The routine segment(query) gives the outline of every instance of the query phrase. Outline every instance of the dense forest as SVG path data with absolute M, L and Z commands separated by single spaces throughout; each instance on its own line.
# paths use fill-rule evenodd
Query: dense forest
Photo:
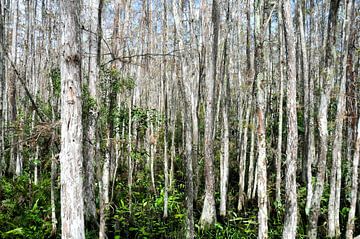
M 360 146 L 360 0 L 0 0 L 0 238 L 62 238 L 67 239 L 104 238 L 281 238 L 285 239 L 306 238 L 360 238 L 359 160 Z

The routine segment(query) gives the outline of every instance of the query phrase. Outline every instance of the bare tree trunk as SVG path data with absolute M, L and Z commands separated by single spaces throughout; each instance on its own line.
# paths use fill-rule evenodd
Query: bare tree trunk
M 194 238 L 194 228 L 193 205 L 194 200 L 193 165 L 193 158 L 192 145 L 193 141 L 192 136 L 193 136 L 192 125 L 192 112 L 188 110 L 184 110 L 184 128 L 185 138 L 183 142 L 185 145 L 185 156 L 186 178 L 186 203 L 187 207 L 186 226 L 186 238 Z M 182 55 L 182 59 L 180 63 L 181 76 L 179 81 L 179 85 L 181 96 L 185 104 L 185 108 L 190 109 L 192 104 L 192 93 L 190 78 L 188 75 L 189 69 L 187 63 L 185 59 L 186 55 Z M 180 6 L 173 1 L 173 12 L 176 31 L 176 37 L 179 41 L 179 49 L 184 49 L 184 43 L 183 39 L 184 35 L 184 31 L 183 26 L 181 21 L 183 13 L 181 6 Z M 174 116 L 173 116 L 175 121 L 175 115 Z M 175 110 L 174 114 L 176 114 Z
M 310 118 L 314 116 L 312 116 L 311 105 L 315 102 L 310 102 L 310 92 L 309 87 L 310 83 L 309 76 L 310 78 L 309 72 L 308 53 L 306 47 L 306 43 L 304 26 L 304 22 L 303 11 L 304 1 L 300 1 L 297 6 L 298 10 L 298 23 L 300 34 L 300 39 L 301 57 L 302 55 L 301 64 L 302 78 L 304 86 L 304 126 L 305 130 L 304 135 L 305 143 L 304 152 L 305 160 L 304 164 L 306 170 L 304 170 L 306 181 L 307 194 L 306 209 L 306 213 L 311 202 L 312 192 L 312 168 L 313 156 L 312 150 L 313 150 L 310 137 L 311 132 L 308 131 L 312 130 L 310 123 Z
M 229 137 L 229 124 L 230 90 L 230 81 L 228 71 L 228 57 L 227 53 L 228 49 L 228 39 L 230 15 L 229 2 L 227 6 L 225 33 L 224 45 L 223 54 L 222 72 L 221 81 L 223 82 L 222 113 L 223 124 L 222 141 L 223 153 L 220 162 L 220 215 L 224 217 L 226 216 L 227 198 L 228 185 L 229 177 L 229 160 L 230 156 L 229 147 L 230 142 Z
M 173 99 L 170 107 L 171 117 L 170 123 L 171 141 L 170 152 L 171 150 L 170 157 L 170 165 L 169 182 L 169 186 L 172 190 L 174 183 L 174 162 L 176 155 L 175 143 L 175 139 L 176 115 L 176 110 L 174 105 L 175 103 Z M 174 97 L 174 94 L 172 94 L 172 97 Z
M 164 56 L 163 63 L 163 72 L 162 76 L 163 84 L 163 91 L 164 113 L 164 167 L 164 204 L 163 217 L 166 218 L 168 217 L 168 203 L 169 181 L 169 172 L 168 149 L 168 98 L 168 94 L 166 70 L 167 64 L 166 59 Z M 163 34 L 162 38 L 163 44 L 163 54 L 166 54 L 167 50 L 166 44 L 167 40 L 167 6 L 166 1 L 164 1 L 163 6 L 164 9 L 163 14 Z
M 79 3 L 75 1 L 68 1 L 62 0 L 60 2 L 61 18 L 64 24 L 62 30 L 62 37 L 61 41 L 62 45 L 61 66 L 61 151 L 60 155 L 61 187 L 61 211 L 62 233 L 62 238 L 85 238 L 84 221 L 83 184 L 82 166 L 83 168 L 82 141 L 83 136 L 82 127 L 82 110 L 81 87 L 81 43 L 79 18 L 80 8 Z
M 91 108 L 88 117 L 88 124 L 87 135 L 85 143 L 85 154 L 86 160 L 84 160 L 85 179 L 84 182 L 84 194 L 85 218 L 89 225 L 93 226 L 93 224 L 96 220 L 95 187 L 95 174 L 96 154 L 97 156 L 96 147 L 97 144 L 96 139 L 96 120 L 98 116 L 98 100 L 97 85 L 99 80 L 100 62 L 101 34 L 101 22 L 102 0 L 89 0 L 90 20 L 89 25 L 90 29 L 89 40 L 89 49 L 90 57 L 88 86 L 91 99 L 95 104 Z
M 341 163 L 343 128 L 343 124 L 345 116 L 345 105 L 346 83 L 346 77 L 347 79 L 346 71 L 349 40 L 351 20 L 352 18 L 352 0 L 348 0 L 345 2 L 346 8 L 346 20 L 344 21 L 343 32 L 343 44 L 344 48 L 343 51 L 342 68 L 342 72 L 340 84 L 340 90 L 338 96 L 336 119 L 336 128 L 334 134 L 335 138 L 334 139 L 332 155 L 332 168 L 330 182 L 330 193 L 328 209 L 328 236 L 331 238 L 336 238 L 340 237 L 340 223 L 339 219 L 340 207 L 341 179 Z
M 57 225 L 56 208 L 56 203 L 55 205 L 56 199 L 56 192 L 55 190 L 57 165 L 56 159 L 54 154 L 52 154 L 52 156 L 51 161 L 52 159 L 51 166 L 51 213 L 52 229 L 51 234 L 52 236 L 56 236 L 57 229 Z
M 216 74 L 217 70 L 216 67 L 217 63 L 218 45 L 219 21 L 219 5 L 218 0 L 213 0 L 212 9 L 212 19 L 211 21 L 213 30 L 211 40 L 212 46 L 210 59 L 209 66 L 209 74 L 205 77 L 206 87 L 206 96 L 205 125 L 205 133 L 204 137 L 205 143 L 204 142 L 205 148 L 205 195 L 203 207 L 200 220 L 201 227 L 206 227 L 212 225 L 216 222 L 216 217 L 215 200 L 214 196 L 215 192 L 214 158 L 213 138 L 214 122 L 215 85 L 216 79 Z
M 250 142 L 250 148 L 249 163 L 248 176 L 247 195 L 248 199 L 253 199 L 255 195 L 254 190 L 255 185 L 254 182 L 254 176 L 256 179 L 256 174 L 254 174 L 254 158 L 255 138 L 255 117 L 251 117 L 253 118 L 250 123 L 250 129 L 251 133 Z
M 296 182 L 297 160 L 298 136 L 297 120 L 296 81 L 296 65 L 295 44 L 294 29 L 292 21 L 290 0 L 284 0 L 283 8 L 284 24 L 285 36 L 287 52 L 287 75 L 288 79 L 287 84 L 287 99 L 288 131 L 287 139 L 286 160 L 285 184 L 286 198 L 286 203 L 285 222 L 282 239 L 292 238 L 296 238 L 297 220 L 297 187 Z
M 320 103 L 318 116 L 320 140 L 320 153 L 318 161 L 316 183 L 311 204 L 310 212 L 309 216 L 308 237 L 312 239 L 317 238 L 317 229 L 318 219 L 320 212 L 320 206 L 321 198 L 323 193 L 325 177 L 327 153 L 328 153 L 328 125 L 327 114 L 330 98 L 330 93 L 334 83 L 334 69 L 332 69 L 336 56 L 335 57 L 336 52 L 333 48 L 335 47 L 335 38 L 337 14 L 339 5 L 339 0 L 332 0 L 330 4 L 328 23 L 328 33 L 324 42 L 326 48 L 324 62 L 325 70 L 322 83 L 322 89 L 320 97 Z
M 279 86 L 280 86 L 279 93 L 279 104 L 278 135 L 277 148 L 276 163 L 275 161 L 276 167 L 276 202 L 281 203 L 281 181 L 282 149 L 282 142 L 283 120 L 283 113 L 284 81 L 283 67 L 284 57 L 284 50 L 283 46 L 284 38 L 283 33 L 282 6 L 282 1 L 279 1 L 278 14 L 279 17 L 278 21 L 279 55 L 279 75 L 280 79 Z
M 306 215 L 309 215 L 310 208 L 313 195 L 312 170 L 312 166 L 314 162 L 315 158 L 315 134 L 314 136 L 315 128 L 315 117 L 314 106 L 315 102 L 314 95 L 314 84 L 315 78 L 311 72 L 312 72 L 311 68 L 312 62 L 306 59 L 307 53 L 303 53 L 303 64 L 308 63 L 308 75 L 303 76 L 308 79 L 308 92 L 305 92 L 305 94 L 309 94 L 308 99 L 309 104 L 308 109 L 308 128 L 306 137 L 307 145 L 307 150 L 306 154 L 307 164 L 306 170 L 307 194 L 305 210 Z M 313 23 L 314 21 L 313 16 L 314 8 L 314 4 L 313 0 L 311 0 L 310 3 L 311 14 L 309 22 L 310 28 L 309 33 L 310 43 L 310 47 L 312 42 L 312 37 Z M 306 45 L 305 34 L 300 38 L 304 41 L 303 45 Z M 311 59 L 312 55 L 312 50 L 310 50 L 309 59 Z
M 133 141 L 132 130 L 133 123 L 132 120 L 132 102 L 130 98 L 128 101 L 128 153 L 128 163 L 127 161 L 128 167 L 128 194 L 129 206 L 130 216 L 132 213 L 132 193 L 133 175 L 133 169 L 132 154 L 131 156 L 132 150 L 132 139 Z
M 15 127 L 15 123 L 17 115 L 16 92 L 16 80 L 17 76 L 13 68 L 13 71 L 10 71 L 10 75 L 8 78 L 8 86 L 7 90 L 8 100 L 8 118 L 9 116 L 8 122 L 12 124 L 11 127 Z M 19 9 L 18 11 L 19 2 L 13 0 L 11 3 L 12 12 L 14 12 L 12 26 L 13 24 L 12 30 L 11 53 L 11 60 L 16 66 L 17 62 L 17 45 L 18 37 L 17 39 L 18 31 L 18 27 Z M 8 171 L 14 175 L 16 174 L 16 163 L 17 153 L 16 151 L 17 147 L 17 143 L 16 130 L 13 129 L 9 136 L 10 150 L 10 158 Z
M 258 221 L 259 225 L 258 230 L 258 239 L 268 239 L 268 213 L 267 208 L 268 204 L 267 187 L 267 171 L 266 148 L 265 104 L 266 106 L 265 97 L 265 83 L 264 54 L 263 50 L 264 44 L 264 31 L 266 28 L 264 24 L 263 14 L 264 2 L 261 0 L 257 0 L 255 7 L 255 57 L 256 61 L 255 68 L 256 96 L 256 101 L 257 107 L 256 111 L 257 123 L 257 142 L 258 154 L 256 167 L 257 167 L 256 179 L 258 202 Z
M 154 127 L 154 123 L 152 122 L 150 122 L 150 172 L 152 188 L 153 192 L 156 193 L 155 179 L 155 175 L 154 166 L 156 154 L 156 146 L 157 142 L 156 137 L 156 133 Z
M 250 122 L 249 121 L 251 110 L 251 108 L 252 100 L 250 99 L 246 109 L 245 124 L 244 132 L 243 134 L 243 138 L 240 151 L 239 170 L 239 194 L 237 210 L 241 211 L 245 205 L 246 194 L 245 191 L 245 181 L 246 161 L 247 157 L 246 157 L 248 141 L 248 134 Z M 253 174 L 253 165 L 252 166 L 252 170 L 249 170 L 249 179 Z M 251 188 L 251 184 L 248 184 L 248 187 Z M 249 162 L 251 163 L 253 164 L 253 162 Z
M 56 193 L 56 180 L 58 175 L 57 170 L 57 159 L 52 150 L 51 167 L 51 200 L 50 198 L 51 204 L 51 213 L 52 229 L 51 234 L 54 238 L 56 236 L 57 228 L 58 220 L 57 222 L 56 211 L 56 198 L 57 200 Z M 55 112 L 53 108 L 52 110 L 52 121 L 54 124 L 55 120 Z M 52 145 L 54 148 L 55 132 L 53 132 L 52 137 Z M 38 154 L 38 147 L 37 149 L 36 148 Z M 53 100 L 56 101 L 58 100 Z
M 359 165 L 360 143 L 360 118 L 358 118 L 357 135 L 355 145 L 355 150 L 353 158 L 352 167 L 352 175 L 351 179 L 352 183 L 351 190 L 351 198 L 350 207 L 346 229 L 346 238 L 349 239 L 353 239 L 353 235 L 355 227 L 355 223 L 356 217 L 355 218 L 356 209 L 356 205 L 358 198 L 357 199 L 358 189 L 358 179 L 359 175 L 358 170 Z
M 4 173 L 4 169 L 6 168 L 5 155 L 4 157 L 5 142 L 4 133 L 5 113 L 6 109 L 5 108 L 6 104 L 4 104 L 5 96 L 4 92 L 5 90 L 5 80 L 6 82 L 5 73 L 5 26 L 5 7 L 2 0 L 1 2 L 0 0 L 0 179 L 1 179 Z
M 191 116 L 191 112 L 188 111 L 184 113 L 185 115 L 185 149 L 186 183 L 186 203 L 187 207 L 186 228 L 186 239 L 190 239 L 194 238 L 194 223 L 193 210 L 194 192 L 193 187 L 194 189 L 193 182 L 193 164 L 192 159 L 193 155 L 192 148 L 192 134 L 191 123 L 192 125 Z M 184 82 L 187 80 L 182 76 L 181 82 L 179 82 L 181 91 L 185 104 L 185 108 L 190 108 L 191 104 L 189 96 L 190 92 L 189 82 Z M 183 68 L 182 75 L 186 73 L 186 68 Z

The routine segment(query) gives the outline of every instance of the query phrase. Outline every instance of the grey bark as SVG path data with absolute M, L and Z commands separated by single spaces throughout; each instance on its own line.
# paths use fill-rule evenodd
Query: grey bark
M 311 61 L 307 60 L 312 58 L 312 50 L 309 50 L 309 54 L 305 52 L 301 54 L 303 54 L 303 64 L 308 63 L 308 75 L 305 75 L 305 69 L 304 72 L 304 78 L 308 78 L 308 93 L 306 91 L 305 94 L 308 94 L 308 99 L 309 104 L 307 108 L 308 120 L 308 125 L 306 135 L 307 149 L 306 156 L 306 160 L 307 165 L 306 169 L 307 195 L 306 201 L 305 210 L 306 215 L 309 215 L 313 193 L 312 171 L 312 167 L 315 159 L 315 134 L 314 136 L 315 130 L 315 114 L 314 109 L 315 111 L 314 103 L 315 105 L 314 92 L 314 77 L 312 73 L 311 66 Z M 313 0 L 311 0 L 310 3 L 310 18 L 309 22 L 310 28 L 309 33 L 310 45 L 310 49 L 312 46 L 312 29 L 314 28 L 313 24 L 314 20 L 313 21 L 314 9 L 314 4 Z M 301 33 L 302 45 L 302 51 L 304 51 L 304 43 L 306 42 L 305 38 L 305 34 Z M 307 54 L 309 57 L 306 59 Z
M 92 0 L 88 3 L 90 19 L 89 26 L 90 30 L 89 37 L 89 52 L 90 54 L 88 87 L 91 100 L 96 103 L 92 106 L 88 115 L 88 122 L 87 135 L 85 143 L 85 155 L 84 166 L 85 174 L 84 187 L 85 219 L 91 224 L 95 221 L 96 217 L 95 190 L 95 176 L 96 154 L 97 156 L 96 147 L 97 144 L 96 139 L 96 120 L 98 116 L 98 93 L 97 87 L 99 78 L 101 39 L 101 22 L 102 0 Z
M 355 228 L 355 222 L 356 218 L 355 216 L 357 204 L 358 197 L 358 178 L 359 174 L 358 169 L 359 165 L 360 143 L 360 119 L 358 118 L 357 134 L 355 144 L 355 149 L 353 157 L 352 167 L 351 180 L 351 194 L 350 207 L 346 229 L 346 238 L 349 239 L 353 239 L 354 230 Z
M 192 136 L 192 112 L 189 110 L 184 110 L 184 133 L 185 137 L 184 141 L 185 147 L 185 156 L 186 178 L 186 203 L 187 207 L 186 226 L 186 238 L 194 238 L 194 228 L 193 205 L 194 198 L 193 167 L 193 152 L 192 145 L 193 141 Z M 188 74 L 189 70 L 186 59 L 185 61 L 186 56 L 184 54 L 180 64 L 180 69 L 181 75 L 179 81 L 180 91 L 181 95 L 184 100 L 184 104 L 185 108 L 190 109 L 192 104 L 191 100 L 192 96 L 191 82 L 188 82 L 190 78 Z M 179 49 L 184 49 L 185 46 L 183 38 L 184 36 L 184 31 L 183 26 L 181 22 L 183 12 L 180 6 L 173 1 L 173 10 L 176 32 L 176 36 L 179 40 Z
M 211 20 L 212 32 L 211 42 L 212 46 L 211 51 L 208 74 L 205 79 L 206 86 L 205 115 L 205 133 L 204 137 L 205 153 L 205 166 L 204 170 L 205 174 L 205 195 L 203 207 L 200 220 L 201 227 L 206 227 L 215 224 L 216 220 L 215 197 L 214 199 L 215 187 L 214 162 L 213 133 L 214 127 L 215 86 L 217 71 L 216 67 L 217 63 L 218 44 L 219 24 L 219 5 L 218 0 L 213 0 L 212 9 L 212 16 Z
M 336 118 L 336 126 L 334 134 L 335 138 L 334 139 L 332 155 L 332 166 L 330 182 L 330 193 L 328 209 L 328 236 L 331 238 L 336 238 L 340 237 L 340 221 L 339 217 L 340 209 L 341 178 L 342 143 L 343 131 L 343 124 L 345 116 L 345 105 L 346 83 L 347 58 L 350 32 L 350 28 L 352 16 L 352 0 L 345 1 L 346 11 L 346 17 L 343 26 L 343 46 L 342 71 L 340 83 L 338 96 Z
M 60 4 L 61 18 L 63 21 L 61 42 L 62 46 L 61 63 L 61 151 L 60 155 L 61 201 L 61 210 L 62 238 L 77 239 L 85 238 L 84 221 L 83 182 L 83 174 L 82 169 L 83 165 L 82 144 L 83 133 L 82 130 L 82 110 L 81 87 L 81 43 L 79 18 L 80 8 L 78 1 L 69 1 L 61 0 Z
M 283 120 L 283 109 L 284 87 L 284 68 L 283 64 L 284 60 L 284 50 L 283 45 L 284 41 L 283 30 L 282 9 L 281 5 L 282 1 L 280 1 L 278 12 L 278 28 L 279 34 L 278 32 L 279 44 L 279 78 L 280 76 L 279 83 L 279 108 L 278 131 L 277 152 L 276 159 L 276 163 L 275 161 L 276 167 L 276 202 L 281 203 L 281 181 L 282 149 L 282 142 Z
M 268 213 L 267 208 L 268 204 L 267 187 L 267 170 L 266 147 L 265 104 L 266 106 L 265 97 L 265 67 L 263 47 L 264 47 L 264 31 L 266 28 L 264 23 L 263 14 L 264 2 L 261 0 L 257 0 L 255 4 L 255 57 L 256 61 L 255 66 L 256 101 L 257 136 L 257 144 L 258 154 L 256 168 L 256 180 L 259 212 L 258 210 L 258 239 L 268 239 Z
M 9 77 L 7 77 L 8 83 L 7 81 L 8 109 L 8 123 L 13 124 L 9 126 L 15 127 L 15 123 L 17 115 L 16 92 L 17 92 L 16 81 L 17 76 L 14 69 L 9 72 Z M 19 15 L 19 11 L 18 9 L 19 5 L 19 1 L 11 1 L 11 10 L 14 14 L 12 20 L 12 32 L 11 49 L 11 53 L 10 57 L 15 66 L 17 63 L 17 47 L 18 35 Z M 16 174 L 17 143 L 17 139 L 15 130 L 12 130 L 9 135 L 10 149 L 10 158 L 8 172 L 14 175 Z
M 297 123 L 296 78 L 296 67 L 295 42 L 294 29 L 292 21 L 290 0 L 284 0 L 283 8 L 284 24 L 285 35 L 287 54 L 287 117 L 288 129 L 287 140 L 285 180 L 286 201 L 285 208 L 285 221 L 282 239 L 296 238 L 297 222 L 297 186 L 296 182 L 297 160 L 298 136 L 297 132 L 298 130 Z
M 229 165 L 230 151 L 229 128 L 229 124 L 230 88 L 230 81 L 228 71 L 229 66 L 228 53 L 228 39 L 230 15 L 229 14 L 229 4 L 228 2 L 226 17 L 225 37 L 224 41 L 223 54 L 222 72 L 221 81 L 223 82 L 222 113 L 223 126 L 222 139 L 222 147 L 223 149 L 222 156 L 220 159 L 220 215 L 224 217 L 226 216 L 228 183 L 229 179 Z
M 5 26 L 4 28 L 5 22 L 5 7 L 3 1 L 0 1 L 0 178 L 3 176 L 6 165 L 4 153 L 5 145 L 4 136 L 5 138 L 4 129 L 5 117 L 5 113 L 6 109 L 5 108 L 6 104 L 4 104 L 5 94 L 5 80 L 6 82 L 5 75 Z
M 330 98 L 330 93 L 333 87 L 335 72 L 333 66 L 337 52 L 334 50 L 336 37 L 335 39 L 337 14 L 340 0 L 332 0 L 330 4 L 327 33 L 324 42 L 325 55 L 324 58 L 324 71 L 322 76 L 322 90 L 320 96 L 320 101 L 318 118 L 320 141 L 319 148 L 320 146 L 320 152 L 318 160 L 316 182 L 310 208 L 309 221 L 307 232 L 309 238 L 313 239 L 317 238 L 317 229 L 318 219 L 320 212 L 320 203 L 324 188 L 327 155 L 328 151 L 328 112 L 327 114 Z

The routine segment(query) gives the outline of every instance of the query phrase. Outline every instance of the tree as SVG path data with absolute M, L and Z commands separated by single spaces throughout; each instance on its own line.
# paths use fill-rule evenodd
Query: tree
M 295 52 L 296 48 L 295 44 L 294 29 L 291 16 L 291 7 L 290 0 L 284 0 L 283 7 L 284 25 L 286 45 L 287 55 L 287 113 L 288 130 L 286 154 L 285 188 L 286 194 L 286 206 L 285 223 L 282 238 L 296 238 L 297 220 L 297 185 L 296 181 L 297 161 L 298 136 L 297 131 L 298 129 L 297 122 L 296 79 L 296 59 Z
M 214 125 L 215 85 L 217 68 L 216 70 L 217 63 L 218 45 L 219 23 L 219 5 L 218 0 L 213 0 L 212 5 L 212 15 L 211 20 L 212 34 L 210 38 L 212 44 L 209 62 L 208 73 L 205 79 L 206 88 L 205 115 L 205 133 L 204 137 L 205 165 L 205 195 L 203 207 L 200 220 L 200 224 L 204 227 L 211 225 L 213 225 L 216 221 L 215 197 L 214 199 L 215 188 L 214 161 L 213 136 Z
M 230 154 L 229 149 L 229 106 L 230 84 L 228 70 L 228 65 L 229 65 L 227 52 L 228 50 L 228 38 L 230 15 L 230 4 L 228 3 L 226 12 L 227 23 L 227 27 L 225 31 L 223 55 L 222 64 L 222 72 L 221 76 L 222 86 L 222 118 L 223 122 L 222 143 L 222 154 L 220 158 L 220 215 L 224 217 L 226 216 L 227 194 L 228 190 L 229 172 L 229 158 Z M 247 159 L 243 159 L 244 161 Z
M 328 217 L 328 236 L 331 238 L 337 237 L 336 238 L 340 237 L 340 221 L 339 217 L 340 209 L 341 178 L 341 169 L 342 149 L 343 126 L 345 115 L 345 109 L 346 105 L 345 103 L 346 85 L 347 73 L 346 75 L 347 66 L 350 31 L 350 28 L 352 16 L 352 0 L 346 0 L 345 3 L 346 14 L 346 18 L 343 25 L 343 45 L 342 68 L 342 73 L 339 88 L 340 88 L 338 96 L 336 118 L 336 126 L 334 136 L 335 136 L 333 145 L 332 158 L 332 165 L 330 183 L 330 191 Z
M 322 88 L 320 98 L 320 103 L 318 116 L 320 141 L 320 151 L 318 160 L 316 182 L 310 209 L 309 219 L 308 236 L 310 238 L 317 238 L 317 227 L 320 210 L 320 203 L 324 188 L 327 155 L 328 151 L 328 108 L 330 99 L 330 95 L 334 82 L 334 70 L 333 66 L 336 56 L 336 51 L 334 51 L 336 36 L 335 38 L 337 15 L 340 0 L 331 0 L 328 19 L 328 33 L 326 36 L 324 43 L 325 54 L 324 59 L 324 72 L 322 76 Z
M 267 209 L 268 205 L 267 186 L 267 172 L 266 147 L 265 104 L 266 106 L 264 89 L 265 85 L 265 67 L 263 47 L 264 47 L 264 29 L 266 29 L 266 25 L 264 19 L 264 15 L 263 11 L 264 7 L 264 2 L 261 0 L 257 0 L 255 4 L 255 59 L 257 60 L 255 66 L 256 102 L 257 137 L 257 148 L 258 152 L 257 163 L 257 175 L 256 173 L 258 204 L 258 220 L 259 224 L 258 231 L 258 238 L 263 239 L 268 238 L 268 214 Z
M 186 179 L 186 205 L 187 209 L 186 224 L 186 238 L 194 238 L 194 224 L 193 205 L 194 199 L 193 166 L 193 156 L 192 121 L 192 112 L 187 110 L 184 114 L 185 147 L 185 151 L 184 155 L 185 157 Z M 186 108 L 190 109 L 192 104 L 191 100 L 192 96 L 191 81 L 188 73 L 189 69 L 187 63 L 185 55 L 180 63 L 180 75 L 178 84 L 180 89 L 181 96 Z M 185 45 L 184 40 L 184 27 L 181 20 L 181 16 L 183 16 L 183 11 L 181 7 L 173 0 L 173 10 L 176 32 L 176 36 L 179 40 L 178 45 L 179 49 L 184 49 Z
M 85 219 L 92 224 L 96 221 L 95 187 L 95 166 L 99 152 L 97 152 L 97 141 L 96 134 L 97 128 L 96 128 L 98 113 L 98 89 L 100 69 L 100 60 L 101 40 L 102 36 L 101 19 L 103 0 L 91 0 L 88 4 L 90 10 L 89 13 L 90 17 L 89 26 L 89 68 L 88 87 L 91 100 L 96 103 L 91 106 L 88 118 L 87 136 L 85 142 L 86 147 L 85 154 L 84 166 L 85 174 L 84 187 Z
M 61 16 L 63 20 L 61 43 L 62 47 L 61 62 L 61 135 L 60 169 L 61 189 L 61 208 L 62 238 L 85 238 L 84 220 L 83 183 L 83 177 L 82 170 L 83 164 L 82 145 L 83 141 L 82 120 L 81 75 L 81 45 L 79 17 L 80 9 L 79 2 L 62 0 L 60 3 Z
M 14 128 L 17 116 L 17 111 L 18 111 L 16 102 L 17 86 L 16 82 L 17 76 L 13 68 L 9 73 L 7 78 L 8 82 L 7 81 L 8 109 L 8 123 L 11 123 Z M 12 33 L 11 31 L 12 36 L 11 41 L 10 59 L 16 67 L 18 57 L 17 54 L 18 28 L 19 12 L 18 8 L 19 2 L 12 1 L 11 4 L 12 12 L 14 13 L 12 17 Z M 17 161 L 17 145 L 16 133 L 13 129 L 10 136 L 10 159 L 8 167 L 8 171 L 14 175 L 19 176 L 20 172 L 21 162 Z
M 358 193 L 358 174 L 359 176 L 358 169 L 359 164 L 360 144 L 360 119 L 358 119 L 357 134 L 355 145 L 355 151 L 353 156 L 352 169 L 352 175 L 351 173 L 352 179 L 351 196 L 350 209 L 348 215 L 348 219 L 346 229 L 346 238 L 348 239 L 352 239 L 353 237 L 355 225 L 355 217 L 356 209 L 357 205 L 356 205 Z
M 280 77 L 279 88 L 279 108 L 278 131 L 277 148 L 276 163 L 275 161 L 276 167 L 276 200 L 279 204 L 281 201 L 281 181 L 282 149 L 282 144 L 283 136 L 282 138 L 283 124 L 283 113 L 284 83 L 284 50 L 283 46 L 284 38 L 283 28 L 282 3 L 280 0 L 278 8 L 278 27 L 279 49 L 279 73 Z
M 6 105 L 4 101 L 5 99 L 5 80 L 6 82 L 5 75 L 5 41 L 5 31 L 4 27 L 5 23 L 5 6 L 3 5 L 3 1 L 0 1 L 0 77 L 1 81 L 0 86 L 0 119 L 1 117 L 0 124 L 0 175 L 0 179 L 2 176 L 4 172 L 5 174 L 4 169 L 6 168 L 6 164 L 4 154 L 4 139 L 5 109 L 4 109 Z

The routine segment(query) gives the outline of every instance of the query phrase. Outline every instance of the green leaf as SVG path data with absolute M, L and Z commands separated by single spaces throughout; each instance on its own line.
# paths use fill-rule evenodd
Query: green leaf
M 10 235 L 24 235 L 24 232 L 22 227 L 19 228 L 17 228 L 6 232 L 3 234 Z

